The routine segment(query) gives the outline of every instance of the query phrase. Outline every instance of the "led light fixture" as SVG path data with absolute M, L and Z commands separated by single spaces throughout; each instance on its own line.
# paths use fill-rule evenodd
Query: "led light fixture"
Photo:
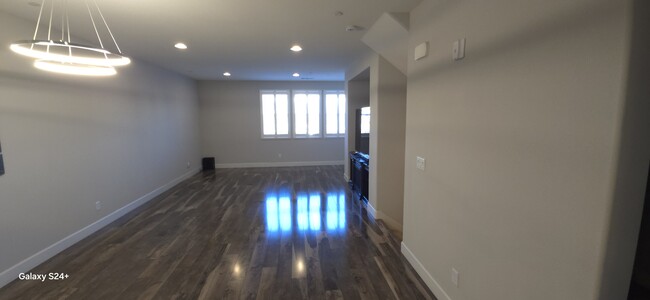
M 109 76 L 114 75 L 117 73 L 114 67 L 110 66 L 97 66 L 82 64 L 81 65 L 72 63 L 64 63 L 57 61 L 38 60 L 33 63 L 35 67 L 41 70 L 58 73 L 65 74 L 75 75 L 94 76 Z
M 68 0 L 43 0 L 40 6 L 40 10 L 34 34 L 32 40 L 23 40 L 12 43 L 10 49 L 18 54 L 36 59 L 34 66 L 39 69 L 52 72 L 75 75 L 96 76 L 107 76 L 116 74 L 115 66 L 122 66 L 127 65 L 132 61 L 127 57 L 123 55 L 100 9 L 95 0 L 84 0 L 93 28 L 99 43 L 100 47 L 95 47 L 72 42 L 70 35 L 70 24 L 67 5 Z M 103 24 L 111 39 L 117 51 L 116 53 L 106 49 L 98 30 L 98 24 Z M 61 24 L 60 33 L 60 39 L 55 39 L 52 25 L 57 17 L 56 23 Z M 47 38 L 39 38 L 39 28 L 42 22 L 48 22 L 47 32 L 43 33 Z M 94 10 L 88 5 L 89 1 L 93 3 Z M 44 10 L 49 17 L 44 16 Z
M 37 59 L 56 61 L 81 65 L 106 66 L 122 66 L 130 63 L 130 58 L 114 54 L 107 50 L 94 48 L 78 44 L 72 44 L 67 42 L 53 41 L 33 40 L 31 41 L 19 41 L 12 44 L 10 49 L 19 54 Z M 75 55 L 70 55 L 74 49 Z

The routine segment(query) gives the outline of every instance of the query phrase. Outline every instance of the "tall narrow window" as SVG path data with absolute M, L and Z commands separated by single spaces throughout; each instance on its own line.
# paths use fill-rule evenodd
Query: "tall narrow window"
M 289 137 L 289 91 L 261 91 L 261 103 L 262 125 L 262 137 L 265 138 Z
M 339 137 L 345 135 L 345 128 L 346 120 L 345 116 L 346 108 L 346 95 L 341 91 L 325 91 L 325 134 L 329 137 Z
M 293 95 L 294 127 L 294 137 L 321 137 L 321 132 L 320 128 L 321 122 L 320 112 L 321 108 L 321 95 L 320 91 L 295 91 Z
M 360 122 L 361 124 L 360 133 L 363 134 L 369 134 L 370 132 L 370 113 L 371 115 L 370 107 L 365 107 L 361 108 L 361 118 Z

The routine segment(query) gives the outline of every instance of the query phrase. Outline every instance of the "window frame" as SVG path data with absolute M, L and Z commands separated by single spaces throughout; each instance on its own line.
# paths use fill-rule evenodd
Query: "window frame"
M 347 133 L 347 119 L 346 121 L 347 113 L 347 93 L 343 90 L 323 90 L 322 104 L 323 134 L 324 138 L 340 138 L 344 137 Z M 326 96 L 329 95 L 337 95 L 337 98 L 340 102 L 340 97 L 342 94 L 345 98 L 343 116 L 341 116 L 340 111 L 339 102 L 337 101 L 337 123 L 336 121 L 337 133 L 335 134 L 327 134 L 327 117 L 326 100 L 327 102 Z M 340 126 L 341 122 L 340 118 L 343 118 L 344 132 L 340 134 Z
M 323 90 L 313 90 L 306 89 L 302 90 L 291 90 L 291 105 L 290 112 L 292 120 L 291 136 L 295 139 L 314 139 L 323 138 L 324 134 L 323 125 L 324 120 L 323 115 Z M 307 134 L 296 134 L 296 122 L 295 97 L 298 94 L 319 94 L 319 102 L 318 106 L 319 110 L 319 124 L 318 122 L 319 129 L 319 133 L 315 135 L 309 135 L 309 107 L 307 104 L 307 112 L 306 116 L 307 118 Z
M 260 133 L 262 139 L 287 139 L 291 138 L 292 126 L 291 127 L 292 121 L 292 104 L 291 106 L 292 98 L 292 94 L 290 90 L 284 90 L 260 90 L 259 94 L 260 112 Z M 274 94 L 274 101 L 275 111 L 274 115 L 275 127 L 275 134 L 271 135 L 264 134 L 264 114 L 263 95 L 266 94 Z M 278 124 L 277 103 L 275 97 L 279 94 L 287 94 L 287 110 L 288 134 L 278 134 Z

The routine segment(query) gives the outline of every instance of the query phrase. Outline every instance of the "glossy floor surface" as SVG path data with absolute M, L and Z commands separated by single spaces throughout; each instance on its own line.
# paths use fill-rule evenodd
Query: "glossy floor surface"
M 376 223 L 367 217 L 366 211 L 352 195 L 342 177 L 342 166 L 320 167 L 225 169 L 200 173 L 34 269 L 33 273 L 59 272 L 68 274 L 69 278 L 59 281 L 15 281 L 0 290 L 0 299 L 435 299 L 399 252 L 399 243 L 381 222 Z

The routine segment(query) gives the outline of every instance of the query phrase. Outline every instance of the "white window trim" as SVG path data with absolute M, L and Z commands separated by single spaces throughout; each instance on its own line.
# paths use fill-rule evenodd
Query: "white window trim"
M 341 138 L 346 136 L 347 130 L 347 126 L 344 133 L 338 133 L 340 130 L 339 126 L 340 122 L 340 116 L 337 109 L 337 134 L 328 134 L 326 126 L 327 125 L 326 120 L 327 116 L 326 107 L 326 95 L 330 94 L 334 94 L 338 96 L 343 93 L 346 97 L 345 103 L 346 105 L 343 118 L 347 117 L 347 94 L 342 90 L 324 90 L 322 97 L 322 119 L 323 130 L 322 130 L 324 138 Z M 348 120 L 344 120 L 346 125 Z M 337 107 L 338 109 L 338 102 Z
M 323 138 L 324 134 L 324 130 L 323 126 L 324 122 L 323 118 L 324 114 L 323 109 L 323 90 L 291 90 L 291 107 L 290 111 L 292 122 L 291 134 L 294 139 L 316 139 Z M 319 105 L 319 122 L 319 134 L 315 135 L 303 134 L 296 134 L 295 130 L 296 126 L 295 121 L 295 115 L 294 100 L 295 94 L 320 94 Z M 307 126 L 309 126 L 309 115 L 307 112 Z
M 290 139 L 292 130 L 292 95 L 291 91 L 287 90 L 260 90 L 259 96 L 260 110 L 260 131 L 262 139 Z M 280 94 L 287 94 L 288 100 L 288 116 L 287 114 L 289 129 L 289 134 L 277 134 L 277 128 L 278 124 L 277 119 L 277 104 L 274 98 L 274 104 L 276 107 L 274 116 L 275 120 L 276 134 L 272 135 L 264 135 L 264 124 L 263 101 L 262 94 L 271 94 L 271 93 L 275 95 Z

